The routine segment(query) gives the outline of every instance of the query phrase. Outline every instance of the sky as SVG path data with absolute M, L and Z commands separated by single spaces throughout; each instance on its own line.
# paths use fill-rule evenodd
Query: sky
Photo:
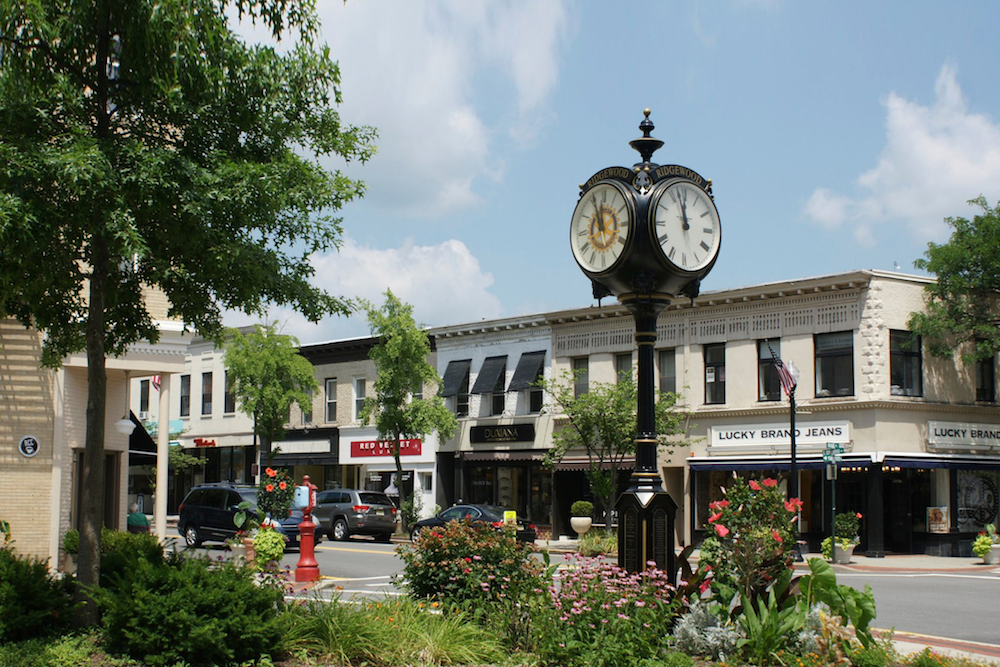
M 723 232 L 718 262 L 702 284 L 703 292 L 862 269 L 911 272 L 930 242 L 946 242 L 950 232 L 944 218 L 976 215 L 968 200 L 982 195 L 994 206 L 1000 198 L 1000 47 L 993 33 L 1000 22 L 1000 2 L 737 0 L 636 2 L 421 0 L 318 0 L 325 40 L 342 69 L 342 120 L 378 129 L 378 154 L 366 164 L 320 161 L 366 183 L 365 197 L 342 208 L 344 235 L 340 252 L 314 257 L 315 283 L 333 294 L 381 303 L 386 288 L 413 306 L 418 324 L 435 327 L 594 305 L 588 280 L 574 262 L 567 233 L 581 183 L 607 166 L 630 166 L 640 159 L 627 143 L 637 137 L 644 107 L 652 109 L 653 135 L 665 142 L 652 161 L 684 165 L 711 179 Z M 305 344 L 370 334 L 364 315 L 329 318 L 316 325 L 276 307 L 267 316 Z M 260 319 L 231 314 L 228 324 L 245 324 Z

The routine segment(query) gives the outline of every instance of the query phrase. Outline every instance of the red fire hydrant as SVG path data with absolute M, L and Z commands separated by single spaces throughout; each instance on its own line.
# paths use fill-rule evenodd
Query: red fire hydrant
M 314 581 L 320 578 L 320 574 L 314 551 L 315 543 L 315 533 L 316 525 L 313 521 L 311 513 L 315 503 L 317 486 L 311 484 L 309 475 L 303 475 L 303 485 L 309 489 L 307 506 L 303 510 L 303 519 L 299 526 L 300 557 L 296 567 L 295 576 L 295 582 L 301 582 Z

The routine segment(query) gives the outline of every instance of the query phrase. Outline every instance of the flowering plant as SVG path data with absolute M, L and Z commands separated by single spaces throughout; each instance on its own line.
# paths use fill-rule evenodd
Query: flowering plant
M 266 513 L 274 520 L 279 520 L 288 516 L 294 493 L 294 484 L 287 472 L 268 467 L 262 476 L 258 492 L 257 505 L 260 510 Z
M 973 542 L 972 549 L 973 553 L 978 557 L 984 558 L 991 550 L 993 545 L 1000 544 L 1000 535 L 998 535 L 996 528 L 994 524 L 989 524 L 985 526 L 985 530 L 979 533 Z
M 723 489 L 724 499 L 710 504 L 711 515 L 708 521 L 714 534 L 702 546 L 702 565 L 713 569 L 715 583 L 731 586 L 748 598 L 777 579 L 780 574 L 791 566 L 795 536 L 795 526 L 802 503 L 797 497 L 786 501 L 776 479 L 748 480 L 737 478 L 728 489 Z
M 863 514 L 854 512 L 845 512 L 836 514 L 834 521 L 834 525 L 835 535 L 839 538 L 846 539 L 853 543 L 859 542 L 859 536 L 860 520 Z

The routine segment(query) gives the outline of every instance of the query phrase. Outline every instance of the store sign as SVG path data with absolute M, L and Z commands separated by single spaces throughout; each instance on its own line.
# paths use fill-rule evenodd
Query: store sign
M 27 458 L 31 458 L 38 454 L 41 447 L 37 438 L 33 436 L 27 435 L 20 439 L 18 448 L 21 455 Z
M 741 445 L 788 446 L 790 442 L 791 431 L 789 423 L 771 424 L 731 425 L 710 427 L 711 446 L 737 446 Z M 845 444 L 850 442 L 850 424 L 847 420 L 835 422 L 818 422 L 798 425 L 795 430 L 796 445 L 826 445 L 832 443 L 840 443 Z
M 193 440 L 195 447 L 216 447 L 217 445 L 216 440 L 212 439 L 208 439 L 196 437 Z
M 355 457 L 370 457 L 393 456 L 394 441 L 387 441 L 368 440 L 364 441 L 350 441 L 350 456 Z M 400 456 L 420 456 L 422 452 L 422 441 L 418 439 L 405 439 L 399 441 L 399 450 Z
M 535 429 L 533 424 L 513 424 L 515 425 L 491 426 L 474 426 L 470 428 L 470 443 L 476 443 L 529 442 L 533 442 L 535 438 Z
M 1000 449 L 1000 425 L 994 424 L 928 421 L 928 445 L 949 448 L 993 448 Z

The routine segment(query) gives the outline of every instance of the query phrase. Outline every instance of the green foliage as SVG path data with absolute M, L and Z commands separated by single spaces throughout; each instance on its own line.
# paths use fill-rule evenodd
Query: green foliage
M 966 362 L 991 359 L 1000 351 L 1000 329 L 997 325 L 998 294 L 1000 290 L 1000 206 L 991 208 L 985 198 L 979 197 L 968 202 L 982 211 L 971 220 L 959 217 L 945 219 L 953 231 L 946 244 L 929 243 L 924 258 L 914 262 L 914 266 L 936 276 L 936 281 L 925 286 L 926 313 L 912 313 L 908 324 L 910 331 L 923 337 L 933 355 L 950 358 L 958 347 L 968 350 L 962 355 Z
M 115 588 L 121 577 L 126 575 L 141 561 L 156 565 L 163 562 L 164 550 L 157 537 L 149 533 L 131 533 L 106 529 L 102 531 L 100 564 L 101 568 L 100 582 L 103 587 Z
M 71 529 L 64 534 L 61 545 L 64 553 L 72 555 L 77 555 L 79 548 L 79 544 L 80 538 L 79 531 L 75 529 Z
M 261 477 L 257 497 L 257 507 L 274 520 L 281 520 L 288 516 L 291 504 L 294 496 L 295 486 L 294 482 L 288 473 L 284 470 L 267 467 Z
M 253 539 L 253 543 L 256 554 L 256 562 L 258 569 L 263 569 L 272 562 L 280 561 L 285 552 L 286 538 L 282 534 L 272 528 L 264 527 L 257 532 Z
M 99 635 L 96 631 L 83 634 L 70 634 L 48 639 L 36 639 L 15 643 L 0 643 L 0 667 L 78 667 L 82 665 L 99 665 L 103 667 L 143 667 L 138 663 L 127 658 L 107 656 L 100 647 Z
M 579 500 L 572 503 L 570 511 L 572 517 L 592 517 L 594 506 L 592 502 L 584 500 Z
M 0 519 L 0 533 L 2 533 L 4 538 L 2 546 L 6 546 L 11 542 L 12 538 L 12 533 L 10 525 L 7 521 Z
M 233 519 L 234 525 L 240 532 L 251 535 L 256 533 L 260 526 L 264 521 L 265 517 L 264 513 L 260 508 L 255 506 L 249 501 L 244 500 L 239 503 L 238 510 L 234 515 Z
M 737 643 L 753 664 L 760 665 L 770 664 L 780 650 L 789 648 L 797 632 L 805 625 L 805 614 L 797 607 L 793 598 L 788 598 L 782 603 L 779 595 L 781 586 L 776 585 L 768 590 L 766 596 L 758 596 L 754 602 L 746 596 L 741 596 L 742 612 L 738 617 L 738 621 L 746 636 Z M 790 577 L 790 573 L 784 577 L 785 588 Z
M 372 336 L 380 341 L 370 349 L 369 355 L 377 370 L 373 396 L 367 397 L 358 419 L 364 424 L 374 419 L 379 439 L 391 441 L 398 480 L 404 478 L 399 449 L 400 439 L 425 438 L 429 433 L 437 433 L 442 441 L 450 438 L 457 428 L 457 419 L 447 408 L 442 398 L 425 390 L 426 385 L 440 385 L 441 381 L 436 370 L 428 361 L 431 349 L 426 331 L 417 325 L 412 314 L 412 306 L 398 299 L 391 291 L 387 289 L 385 304 L 379 309 L 369 302 L 364 303 Z M 406 486 L 400 483 L 401 505 L 408 500 Z M 410 518 L 403 514 L 403 530 L 407 532 Z M 414 398 L 417 388 L 424 398 Z
M 834 529 L 835 535 L 839 538 L 843 538 L 854 542 L 858 541 L 861 514 L 853 512 L 844 512 L 835 514 L 834 525 Z
M 1000 544 L 1000 535 L 998 535 L 996 528 L 994 524 L 987 524 L 982 532 L 980 532 L 974 540 L 972 546 L 973 553 L 978 557 L 984 557 L 990 552 L 993 545 Z
M 716 534 L 702 545 L 701 563 L 714 570 L 714 582 L 717 586 L 727 586 L 735 589 L 739 594 L 752 600 L 791 567 L 795 535 L 794 525 L 801 502 L 797 499 L 786 501 L 775 479 L 749 480 L 734 478 L 732 484 L 723 491 L 726 499 L 711 503 L 709 507 L 713 513 L 708 520 Z
M 279 646 L 283 630 L 283 622 L 279 617 L 283 596 L 281 588 L 274 585 L 258 585 L 249 569 L 237 567 L 229 563 L 176 557 L 161 565 L 142 561 L 123 579 L 116 592 L 100 591 L 97 596 L 103 616 L 105 637 L 110 651 L 129 655 L 153 667 L 161 667 L 183 661 L 193 666 L 239 663 L 255 659 Z
M 423 507 L 423 503 L 420 494 L 414 494 L 413 496 L 402 502 L 400 510 L 402 515 L 403 525 L 407 526 L 412 525 L 419 520 L 421 511 Z
M 295 337 L 278 333 L 277 322 L 266 325 L 258 324 L 248 334 L 231 328 L 228 332 L 231 338 L 226 348 L 225 361 L 239 409 L 254 420 L 255 433 L 261 438 L 261 451 L 266 453 L 268 463 L 273 457 L 270 444 L 282 437 L 292 402 L 311 408 L 312 392 L 319 388 L 312 364 L 298 353 L 298 341 Z
M 912 667 L 948 667 L 952 661 L 948 656 L 936 652 L 929 646 L 921 651 L 910 656 L 907 662 Z
M 618 550 L 618 538 L 617 531 L 613 530 L 591 529 L 579 539 L 577 551 L 581 556 L 592 556 L 616 554 Z
M 831 537 L 826 537 L 821 542 L 821 553 L 824 559 L 831 561 L 833 560 L 833 543 Z M 839 548 L 845 551 L 856 545 L 856 541 L 843 537 L 837 537 L 837 544 Z
M 57 633 L 68 627 L 70 619 L 72 589 L 70 580 L 51 576 L 45 562 L 30 556 L 20 556 L 10 547 L 0 548 L 0 642 L 18 641 Z
M 868 647 L 862 646 L 850 652 L 849 656 L 851 663 L 854 667 L 885 667 L 889 664 L 889 656 L 884 647 L 877 643 L 874 643 Z
M 695 600 L 691 605 L 687 613 L 680 617 L 674 629 L 676 648 L 690 655 L 697 656 L 706 656 L 718 662 L 726 662 L 729 657 L 736 655 L 739 642 L 744 636 L 740 626 L 732 623 L 726 608 L 716 602 Z
M 874 642 L 869 625 L 876 617 L 876 608 L 874 596 L 870 587 L 867 583 L 863 592 L 848 586 L 837 584 L 834 569 L 822 559 L 812 558 L 808 563 L 810 574 L 802 576 L 797 583 L 800 594 L 799 603 L 800 609 L 810 609 L 816 603 L 825 604 L 833 615 L 842 619 L 845 626 L 848 622 L 854 626 L 856 636 L 863 646 L 870 647 Z
M 575 373 L 566 370 L 559 378 L 539 379 L 535 384 L 541 387 L 547 396 L 548 410 L 557 415 L 566 415 L 566 426 L 553 433 L 553 446 L 546 454 L 545 461 L 548 466 L 556 465 L 570 450 L 585 451 L 589 460 L 586 475 L 597 504 L 599 515 L 606 516 L 618 492 L 617 486 L 619 473 L 625 466 L 624 460 L 635 453 L 637 386 L 633 377 L 624 377 L 616 383 L 590 383 L 588 392 L 575 396 Z M 660 445 L 666 445 L 668 437 L 685 431 L 687 415 L 674 409 L 679 395 L 671 393 L 660 393 L 655 407 L 655 423 Z
M 396 552 L 405 564 L 401 573 L 402 583 L 410 596 L 417 599 L 433 598 L 447 604 L 465 604 L 480 605 L 518 597 L 526 592 L 543 587 L 543 564 L 532 557 L 533 547 L 517 541 L 512 527 L 495 528 L 486 522 L 450 521 L 444 527 L 424 529 L 412 544 L 400 547 Z

